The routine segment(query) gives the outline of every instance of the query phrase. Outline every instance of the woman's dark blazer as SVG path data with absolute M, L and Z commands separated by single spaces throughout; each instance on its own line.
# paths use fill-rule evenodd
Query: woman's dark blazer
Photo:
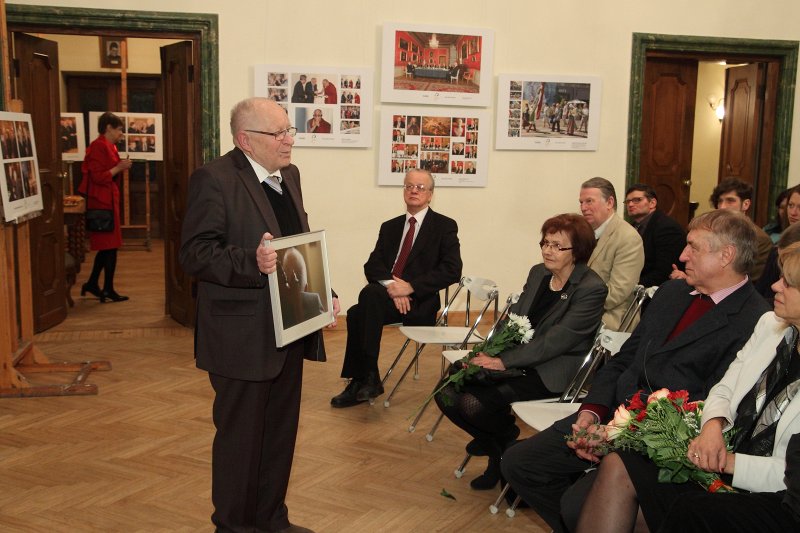
M 561 391 L 567 386 L 591 347 L 602 317 L 604 305 L 608 290 L 601 278 L 585 264 L 576 264 L 570 277 L 568 287 L 561 292 L 560 298 L 541 319 L 530 342 L 515 347 L 499 355 L 506 368 L 535 368 L 547 388 L 552 391 Z M 531 268 L 520 299 L 509 311 L 526 317 L 539 287 L 550 273 L 542 263 Z

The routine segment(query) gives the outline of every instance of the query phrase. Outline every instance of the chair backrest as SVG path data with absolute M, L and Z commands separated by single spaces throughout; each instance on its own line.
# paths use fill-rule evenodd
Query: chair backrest
M 506 300 L 506 304 L 502 312 L 498 315 L 496 317 L 495 321 L 490 329 L 487 333 L 485 339 L 488 340 L 495 334 L 498 325 L 508 316 L 511 305 L 515 304 L 519 299 L 520 295 L 516 293 L 511 293 Z
M 645 301 L 652 297 L 657 287 L 646 288 L 641 285 L 635 285 L 633 292 L 633 298 L 621 320 L 619 330 L 621 332 L 628 332 L 632 330 L 638 316 Z
M 439 317 L 435 325 L 438 326 L 442 325 L 446 326 L 449 313 L 462 288 L 466 288 L 467 292 L 467 305 L 465 326 L 470 328 L 469 332 L 462 347 L 466 347 L 466 342 L 476 330 L 486 312 L 493 303 L 495 307 L 495 319 L 497 319 L 498 297 L 498 291 L 496 283 L 491 280 L 483 278 L 470 276 L 463 276 L 460 281 Z M 471 295 L 485 302 L 474 322 L 470 325 L 470 301 Z

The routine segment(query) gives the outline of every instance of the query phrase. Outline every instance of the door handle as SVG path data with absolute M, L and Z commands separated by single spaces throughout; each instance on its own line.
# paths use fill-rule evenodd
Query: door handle
M 691 187 L 692 184 L 691 179 L 685 178 L 682 182 L 684 186 L 688 188 Z

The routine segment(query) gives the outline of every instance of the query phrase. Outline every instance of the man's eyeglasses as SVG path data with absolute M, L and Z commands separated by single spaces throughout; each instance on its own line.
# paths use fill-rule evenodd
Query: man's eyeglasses
M 564 251 L 568 251 L 573 249 L 573 247 L 561 247 L 560 243 L 547 241 L 548 240 L 542 240 L 539 244 L 542 250 L 549 249 L 560 252 Z
M 269 132 L 256 130 L 252 130 L 246 129 L 245 132 L 255 133 L 264 135 L 273 136 L 275 140 L 279 142 L 284 140 L 287 135 L 294 138 L 298 130 L 296 127 L 289 127 L 289 128 L 276 132 Z
M 623 202 L 626 204 L 638 204 L 647 199 L 644 196 L 642 197 L 635 197 L 627 199 Z
M 419 192 L 424 192 L 429 190 L 433 190 L 431 188 L 423 184 L 405 184 L 403 187 L 405 191 L 411 192 L 411 191 L 415 190 Z

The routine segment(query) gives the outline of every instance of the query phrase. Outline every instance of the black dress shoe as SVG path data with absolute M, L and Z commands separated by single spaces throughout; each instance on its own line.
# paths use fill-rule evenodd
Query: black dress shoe
M 490 456 L 486 471 L 481 475 L 471 481 L 470 485 L 473 490 L 490 490 L 494 488 L 500 480 L 501 475 L 500 466 L 500 457 L 496 456 Z
M 113 290 L 111 291 L 104 291 L 100 297 L 101 302 L 105 303 L 105 300 L 109 300 L 112 302 L 120 302 L 129 300 L 129 297 L 120 295 Z
M 378 374 L 377 372 L 370 372 L 367 377 L 363 382 L 360 388 L 358 389 L 356 397 L 359 401 L 367 401 L 375 398 L 384 393 L 384 389 Z
M 345 388 L 343 392 L 331 399 L 331 405 L 336 408 L 342 408 L 357 405 L 363 402 L 365 400 L 357 400 L 357 393 L 361 386 L 361 381 L 356 379 L 351 379 L 347 386 Z
M 87 292 L 102 300 L 103 298 L 103 293 L 99 287 L 95 285 L 91 285 L 87 283 L 84 283 L 81 288 L 80 296 L 85 296 Z

